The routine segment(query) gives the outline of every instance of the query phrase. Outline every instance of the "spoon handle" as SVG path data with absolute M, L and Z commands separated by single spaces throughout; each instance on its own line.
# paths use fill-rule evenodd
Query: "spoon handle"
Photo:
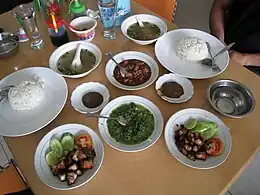
M 76 51 L 75 57 L 76 59 L 80 59 L 80 56 L 82 47 L 81 43 L 79 43 Z
M 111 119 L 117 120 L 119 118 L 105 116 L 96 114 L 86 113 L 85 116 L 88 117 L 102 118 Z
M 115 63 L 116 63 L 117 66 L 118 64 L 118 63 L 114 58 L 111 53 L 112 52 L 106 52 L 105 54 Z
M 219 55 L 226 51 L 230 50 L 235 44 L 235 42 L 234 42 L 232 43 L 231 43 L 225 47 L 214 56 L 213 59 L 217 57 Z

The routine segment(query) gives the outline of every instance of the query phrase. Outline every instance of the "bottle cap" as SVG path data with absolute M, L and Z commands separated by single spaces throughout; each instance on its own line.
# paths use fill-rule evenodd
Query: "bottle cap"
M 70 11 L 73 13 L 81 13 L 85 11 L 86 9 L 86 8 L 85 4 L 82 3 L 77 0 L 72 0 L 69 6 L 70 7 Z

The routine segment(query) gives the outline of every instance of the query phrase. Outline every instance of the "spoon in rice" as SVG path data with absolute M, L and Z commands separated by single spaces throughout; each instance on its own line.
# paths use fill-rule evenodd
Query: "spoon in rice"
M 105 54 L 120 68 L 120 73 L 122 77 L 125 77 L 128 72 L 126 68 L 122 67 L 114 58 L 111 52 L 106 52 Z
M 14 85 L 10 85 L 10 86 L 1 87 L 0 90 L 0 102 L 4 99 L 8 97 L 8 93 L 11 88 L 16 87 Z
M 220 70 L 221 72 L 221 69 L 217 66 L 215 62 L 215 58 L 219 55 L 225 52 L 226 51 L 230 50 L 234 45 L 235 44 L 234 42 L 229 44 L 229 45 L 225 47 L 221 50 L 214 56 L 212 56 L 212 55 L 209 43 L 207 41 L 206 43 L 207 47 L 209 55 L 210 55 L 210 58 L 206 58 L 200 61 L 200 63 L 204 65 L 211 66 L 213 70 Z

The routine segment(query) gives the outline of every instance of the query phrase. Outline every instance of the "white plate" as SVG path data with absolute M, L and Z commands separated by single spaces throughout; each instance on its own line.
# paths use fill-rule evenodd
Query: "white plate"
M 220 67 L 221 71 L 213 71 L 212 68 L 202 65 L 198 63 L 193 63 L 183 60 L 176 55 L 176 52 L 178 45 L 179 40 L 185 37 L 198 37 L 205 41 L 209 42 L 213 56 L 225 47 L 223 43 L 213 36 L 205 32 L 197 30 L 189 29 L 177 29 L 179 30 L 174 30 L 167 33 L 157 40 L 155 47 L 155 53 L 157 58 L 162 65 L 167 69 L 172 72 L 184 77 L 195 79 L 204 79 L 213 77 L 218 75 L 222 73 L 227 67 L 229 63 L 229 55 L 227 51 L 219 55 L 215 60 L 217 65 Z
M 114 78 L 113 74 L 114 70 L 117 65 L 111 60 L 110 59 L 106 65 L 106 75 L 109 81 L 115 86 L 122 89 L 129 90 L 137 90 L 145 88 L 151 85 L 157 78 L 159 73 L 159 69 L 157 64 L 155 60 L 153 58 L 146 54 L 141 52 L 131 51 L 126 51 L 128 52 L 123 52 L 118 54 L 114 56 L 114 59 L 119 63 L 125 60 L 134 59 L 140 60 L 146 63 L 151 69 L 151 76 L 149 80 L 143 84 L 142 85 L 132 86 L 127 86 L 120 83 Z
M 138 44 L 143 45 L 147 45 L 155 42 L 156 40 L 167 32 L 167 26 L 165 22 L 160 18 L 153 15 L 145 14 L 137 14 L 139 15 L 135 15 L 131 16 L 124 20 L 121 26 L 121 30 L 124 35 L 129 39 L 133 41 Z M 161 33 L 159 37 L 155 39 L 151 40 L 143 41 L 134 39 L 128 36 L 127 31 L 127 30 L 129 27 L 131 25 L 137 22 L 136 19 L 137 17 L 140 21 L 144 22 L 148 22 L 152 23 L 156 25 L 160 28 Z
M 214 168 L 221 165 L 228 157 L 230 153 L 232 144 L 231 137 L 228 127 L 217 117 L 211 113 L 207 111 L 202 109 L 191 108 L 189 109 L 185 109 L 178 112 L 171 116 L 166 125 L 165 130 L 165 138 L 166 144 L 170 153 L 179 161 L 184 164 L 190 167 L 200 169 L 209 169 Z M 178 129 L 177 125 L 181 125 L 185 123 L 189 118 L 194 118 L 198 120 L 204 120 L 216 122 L 219 128 L 219 132 L 214 137 L 220 138 L 224 144 L 224 149 L 222 154 L 218 156 L 210 157 L 207 158 L 206 161 L 199 160 L 193 161 L 189 159 L 180 152 L 175 143 L 174 136 L 176 132 L 174 131 Z
M 101 166 L 103 161 L 104 155 L 104 149 L 103 144 L 97 133 L 88 127 L 80 124 L 68 124 L 57 127 L 44 136 L 37 147 L 34 158 L 34 162 L 36 173 L 43 183 L 47 185 L 52 188 L 60 190 L 67 190 L 74 189 L 83 185 L 90 181 L 97 173 Z M 93 146 L 96 153 L 93 164 L 93 168 L 85 171 L 82 175 L 78 177 L 75 183 L 69 186 L 65 180 L 65 182 L 61 182 L 58 177 L 54 176 L 53 175 L 49 167 L 46 162 L 45 157 L 49 150 L 49 145 L 52 138 L 60 139 L 64 133 L 70 133 L 75 136 L 85 132 L 89 133 L 92 138 L 93 142 Z
M 72 92 L 71 99 L 71 103 L 74 109 L 79 112 L 82 113 L 95 113 L 101 110 L 109 101 L 109 97 L 110 97 L 108 89 L 102 84 L 97 82 L 87 82 L 89 83 L 84 83 L 80 85 Z M 95 108 L 87 108 L 82 102 L 82 97 L 89 92 L 96 92 L 100 93 L 103 97 L 103 103 L 99 106 Z
M 182 103 L 187 101 L 192 98 L 192 97 L 194 93 L 194 89 L 193 85 L 191 81 L 184 77 L 182 77 L 172 73 L 168 74 L 166 74 L 160 77 L 159 78 L 156 83 L 156 85 L 155 87 L 158 94 L 161 98 L 170 103 Z M 162 86 L 164 83 L 169 82 L 174 82 L 172 81 L 176 82 L 181 85 L 184 91 L 184 93 L 181 97 L 177 98 L 170 98 L 165 96 L 161 96 L 158 92 L 157 90 L 159 90 Z
M 0 81 L 0 87 L 11 85 L 16 85 L 23 81 L 28 80 L 32 80 L 33 76 L 36 75 L 42 79 L 44 83 L 44 89 L 45 97 L 41 105 L 30 111 L 17 111 L 12 109 L 7 99 L 3 100 L 0 104 L 0 135 L 14 137 L 27 135 L 37 131 L 44 127 L 56 118 L 63 108 L 66 102 L 67 98 L 68 90 L 66 82 L 64 78 L 48 68 L 40 67 L 34 67 L 32 68 L 22 69 L 7 76 Z
M 133 102 L 137 104 L 141 105 L 149 110 L 154 115 L 155 121 L 155 128 L 153 133 L 149 139 L 139 144 L 135 145 L 126 145 L 115 141 L 109 134 L 107 126 L 107 119 L 100 118 L 98 126 L 99 126 L 99 130 L 103 139 L 104 139 L 106 143 L 115 149 L 125 152 L 136 152 L 144 150 L 152 146 L 159 138 L 163 130 L 163 118 L 161 113 L 159 109 L 150 101 L 142 97 L 138 96 L 134 96 L 128 95 L 130 96 L 123 96 L 115 99 L 108 103 L 105 107 L 101 112 L 101 115 L 108 116 L 110 115 L 112 111 L 118 107 L 123 104 L 127 104 Z
M 91 43 L 89 43 L 85 41 L 73 41 L 68 43 L 67 43 L 59 47 L 54 51 L 50 57 L 49 62 L 49 66 L 52 70 L 65 77 L 72 78 L 80 78 L 85 76 L 92 72 L 95 68 L 97 68 L 100 63 L 102 59 L 102 54 L 99 48 L 95 45 Z M 57 68 L 57 63 L 59 59 L 63 54 L 72 50 L 76 50 L 77 46 L 80 42 L 82 45 L 82 49 L 86 49 L 94 54 L 96 58 L 96 62 L 92 69 L 84 73 L 75 75 L 66 75 L 60 72 Z

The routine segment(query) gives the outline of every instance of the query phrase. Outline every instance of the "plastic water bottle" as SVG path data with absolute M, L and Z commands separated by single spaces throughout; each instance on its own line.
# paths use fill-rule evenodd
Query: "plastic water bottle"
M 130 0 L 118 0 L 117 3 L 117 7 L 116 22 L 116 26 L 120 26 L 124 20 L 125 19 L 131 14 L 131 9 Z

